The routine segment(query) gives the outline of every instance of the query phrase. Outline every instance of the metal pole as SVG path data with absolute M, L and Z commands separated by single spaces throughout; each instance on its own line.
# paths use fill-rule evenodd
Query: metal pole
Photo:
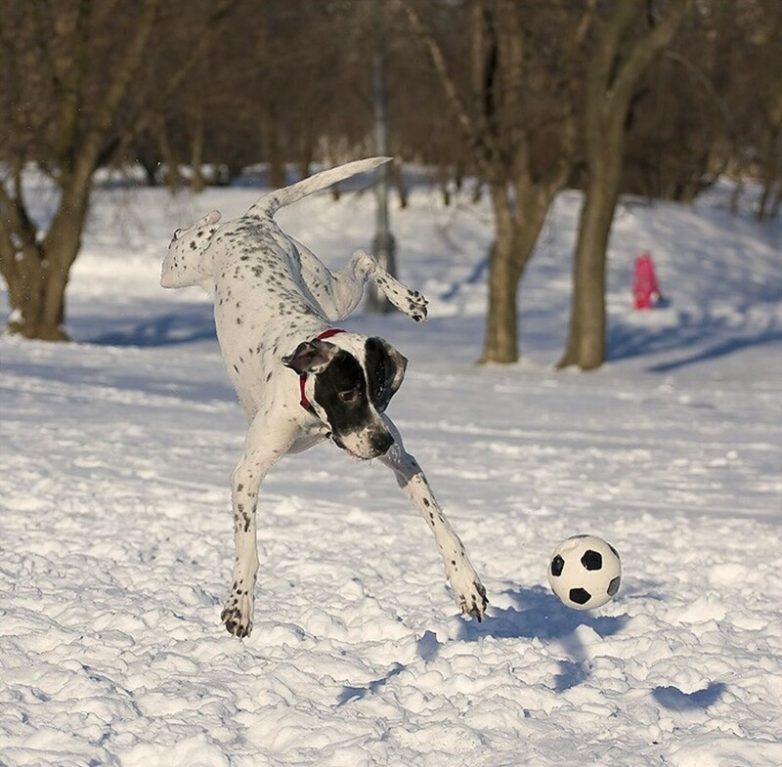
M 387 129 L 385 105 L 384 63 L 385 57 L 385 26 L 381 8 L 381 0 L 373 0 L 373 40 L 372 71 L 372 93 L 374 120 L 374 155 L 387 155 Z M 389 164 L 379 167 L 375 184 L 376 206 L 376 233 L 372 243 L 372 251 L 379 264 L 392 275 L 396 277 L 395 240 L 390 228 L 388 206 Z M 383 313 L 390 311 L 393 306 L 379 293 L 373 283 L 368 294 L 367 305 L 368 312 Z

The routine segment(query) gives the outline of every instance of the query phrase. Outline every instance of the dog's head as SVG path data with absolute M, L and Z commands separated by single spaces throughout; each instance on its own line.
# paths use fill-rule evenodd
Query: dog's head
M 329 341 L 317 339 L 300 343 L 293 353 L 283 358 L 283 363 L 301 376 L 306 376 L 302 391 L 317 417 L 329 427 L 334 443 L 354 456 L 365 460 L 385 454 L 395 441 L 380 415 L 402 383 L 407 363 L 407 359 L 383 339 L 376 337 L 367 338 L 349 333 L 341 333 Z

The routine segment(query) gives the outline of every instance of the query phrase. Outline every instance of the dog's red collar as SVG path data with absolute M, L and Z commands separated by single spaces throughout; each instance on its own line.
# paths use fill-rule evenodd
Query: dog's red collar
M 315 415 L 315 411 L 308 399 L 305 392 L 305 386 L 308 376 L 306 372 L 300 374 L 299 380 L 300 392 L 300 404 L 304 409 Z M 344 332 L 344 330 L 335 328 L 329 328 L 318 335 L 314 340 L 323 340 Z

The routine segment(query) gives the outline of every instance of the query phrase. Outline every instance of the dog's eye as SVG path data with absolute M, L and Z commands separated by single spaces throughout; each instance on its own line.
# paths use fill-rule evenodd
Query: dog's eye
M 176 240 L 178 239 L 183 229 L 179 228 L 177 229 L 176 229 L 173 235 L 173 239 Z
M 338 392 L 339 398 L 344 402 L 350 404 L 354 403 L 358 398 L 359 394 L 358 389 L 354 388 Z

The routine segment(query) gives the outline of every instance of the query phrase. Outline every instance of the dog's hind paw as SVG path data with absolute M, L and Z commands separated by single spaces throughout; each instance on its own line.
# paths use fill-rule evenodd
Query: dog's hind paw
M 376 275 L 374 279 L 379 289 L 389 302 L 399 310 L 417 322 L 423 321 L 427 318 L 428 310 L 428 300 L 418 291 L 412 290 L 389 275 Z
M 406 296 L 408 307 L 408 315 L 417 322 L 423 321 L 427 318 L 428 312 L 428 300 L 418 291 L 412 291 Z
M 251 634 L 252 628 L 252 603 L 248 595 L 242 594 L 232 593 L 225 605 L 221 613 L 221 619 L 224 624 L 226 629 L 230 634 L 239 638 L 247 637 Z

